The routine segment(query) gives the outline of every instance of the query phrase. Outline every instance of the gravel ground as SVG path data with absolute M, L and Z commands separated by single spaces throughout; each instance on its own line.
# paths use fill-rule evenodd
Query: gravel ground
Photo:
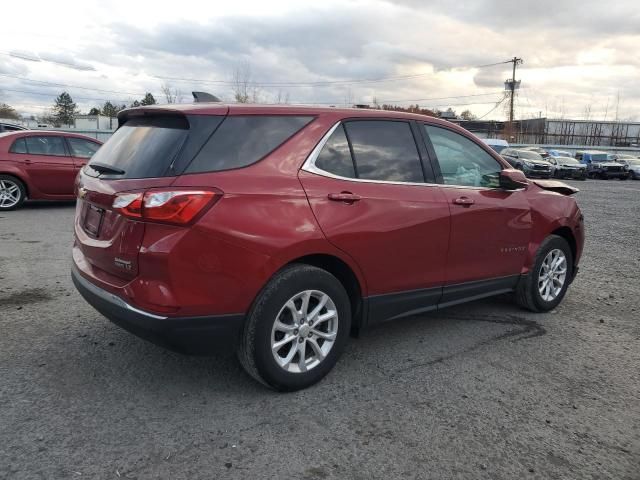
M 640 479 L 640 332 L 639 321 L 640 242 L 639 238 L 640 182 L 576 181 L 587 228 L 587 242 L 579 276 L 558 310 L 545 314 L 531 314 L 520 310 L 505 296 L 381 326 L 352 342 L 334 371 L 318 385 L 299 393 L 281 394 L 268 391 L 245 375 L 233 357 L 190 357 L 172 353 L 140 340 L 111 324 L 84 302 L 71 285 L 69 270 L 73 204 L 32 204 L 19 211 L 0 214 L 0 478 L 22 479 L 209 478 L 392 479 L 396 478 L 551 479 Z

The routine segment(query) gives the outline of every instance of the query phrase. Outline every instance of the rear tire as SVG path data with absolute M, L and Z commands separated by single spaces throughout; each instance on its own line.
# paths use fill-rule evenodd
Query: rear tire
M 534 312 L 546 312 L 552 310 L 561 302 L 565 295 L 573 274 L 573 256 L 570 246 L 564 238 L 556 235 L 549 235 L 541 244 L 537 251 L 533 266 L 527 275 L 522 277 L 516 289 L 516 301 L 522 307 Z M 552 270 L 548 268 L 554 261 L 554 257 L 559 264 Z M 545 289 L 546 285 L 550 285 L 550 289 Z M 564 276 L 561 275 L 564 267 Z
M 258 381 L 276 390 L 283 391 L 293 391 L 303 389 L 320 381 L 334 366 L 343 350 L 349 335 L 351 323 L 350 300 L 343 286 L 333 275 L 319 268 L 303 264 L 293 264 L 284 268 L 273 277 L 258 295 L 247 317 L 238 352 L 239 360 L 247 372 Z
M 26 189 L 23 183 L 15 177 L 8 175 L 0 175 L 0 211 L 7 211 L 19 208 L 24 202 L 26 198 Z

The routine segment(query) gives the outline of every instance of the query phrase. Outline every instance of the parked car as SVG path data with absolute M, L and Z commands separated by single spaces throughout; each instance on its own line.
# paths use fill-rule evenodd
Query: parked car
M 577 190 L 556 181 L 531 182 L 470 133 L 446 121 L 413 114 L 376 110 L 204 103 L 128 109 L 118 114 L 119 127 L 78 176 L 72 278 L 78 290 L 90 304 L 112 321 L 135 334 L 174 349 L 196 353 L 235 348 L 244 367 L 255 378 L 278 390 L 298 390 L 319 381 L 334 366 L 352 330 L 505 292 L 515 292 L 519 304 L 533 311 L 549 311 L 559 304 L 576 273 L 584 242 L 583 216 L 571 194 Z
M 532 151 L 539 154 L 542 158 L 546 160 L 550 155 L 548 151 L 545 149 L 541 147 L 531 146 L 527 146 L 529 147 L 522 147 L 522 149 Z
M 498 153 L 499 153 L 504 149 L 509 147 L 509 145 L 507 141 L 506 140 L 490 138 L 482 138 L 481 140 L 491 148 Z
M 17 131 L 27 130 L 27 128 L 23 126 L 19 125 L 1 122 L 0 123 L 0 133 L 10 132 Z
M 551 157 L 558 157 L 573 158 L 574 156 L 573 154 L 567 151 L 561 150 L 552 149 L 548 150 L 548 152 Z
M 87 136 L 71 133 L 26 130 L 0 134 L 0 211 L 16 209 L 28 198 L 32 200 L 75 200 L 74 181 L 79 171 L 100 147 L 102 143 Z
M 508 148 L 501 151 L 501 156 L 513 167 L 523 171 L 528 178 L 549 178 L 552 174 L 551 164 L 543 159 L 538 153 L 527 149 Z
M 561 157 L 551 156 L 546 159 L 551 164 L 552 172 L 552 176 L 556 178 L 569 178 L 581 180 L 586 180 L 587 176 L 587 167 L 574 158 L 570 157 Z
M 630 178 L 636 180 L 640 180 L 640 159 L 636 158 L 629 159 L 620 159 L 616 162 L 623 164 L 627 169 Z
M 607 156 L 608 160 L 616 161 L 616 162 L 625 164 L 624 163 L 625 160 L 633 160 L 638 159 L 638 157 L 630 154 L 612 153 L 614 154 L 608 154 Z
M 629 175 L 626 166 L 611 160 L 609 160 L 607 152 L 597 151 L 579 151 L 575 153 L 575 158 L 587 166 L 587 173 L 589 177 L 607 180 L 611 178 L 618 178 L 621 180 L 626 180 Z

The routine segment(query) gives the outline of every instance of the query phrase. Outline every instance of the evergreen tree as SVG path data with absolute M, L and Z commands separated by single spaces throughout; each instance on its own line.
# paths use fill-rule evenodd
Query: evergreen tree
M 66 92 L 62 92 L 56 99 L 53 108 L 53 116 L 57 125 L 70 125 L 74 123 L 75 117 L 78 113 L 77 105 L 73 101 L 72 97 Z
M 141 100 L 140 105 L 144 106 L 149 105 L 154 105 L 157 103 L 155 98 L 154 97 L 151 93 L 147 92 L 144 98 Z
M 88 115 L 95 116 L 100 115 L 101 113 L 100 109 L 98 107 L 94 107 L 92 108 L 91 108 L 88 114 Z
M 110 118 L 113 118 L 117 116 L 118 111 L 114 104 L 109 101 L 107 101 L 103 106 L 102 110 L 102 114 Z

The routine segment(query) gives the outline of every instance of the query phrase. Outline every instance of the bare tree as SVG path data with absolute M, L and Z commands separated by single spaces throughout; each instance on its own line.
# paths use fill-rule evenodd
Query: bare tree
M 256 96 L 255 87 L 253 87 L 254 91 L 251 93 L 251 66 L 247 61 L 236 66 L 233 73 L 232 84 L 234 98 L 237 103 L 249 103 L 252 96 Z
M 162 94 L 164 95 L 167 103 L 170 104 L 176 103 L 180 103 L 182 99 L 182 95 L 181 91 L 177 88 L 173 87 L 168 83 L 164 83 L 161 87 Z
M 288 92 L 284 92 L 280 89 L 279 89 L 277 94 L 276 101 L 277 104 L 288 104 L 289 102 L 289 94 Z

